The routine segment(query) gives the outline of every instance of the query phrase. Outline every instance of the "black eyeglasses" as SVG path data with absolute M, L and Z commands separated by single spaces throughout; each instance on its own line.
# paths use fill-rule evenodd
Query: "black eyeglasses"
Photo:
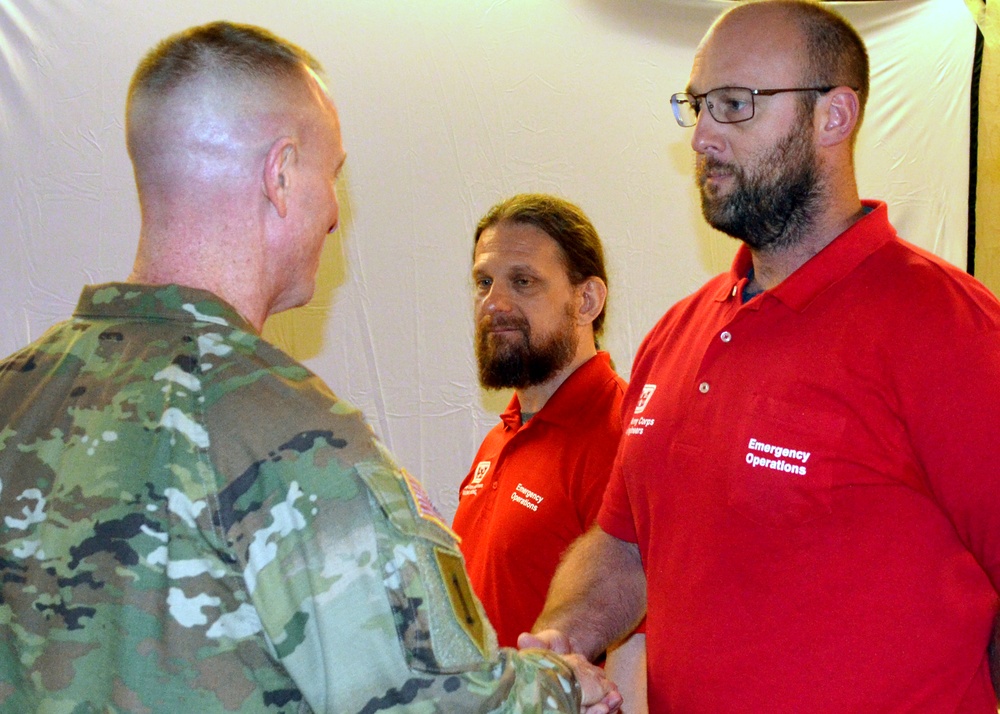
M 671 96 L 670 100 L 674 115 L 679 125 L 683 127 L 691 127 L 696 125 L 703 103 L 715 121 L 722 123 L 737 123 L 751 120 L 754 115 L 754 96 L 770 96 L 782 93 L 814 91 L 824 93 L 831 91 L 835 86 L 824 87 L 811 87 L 768 89 L 752 89 L 744 87 L 720 87 L 703 94 L 676 93 Z

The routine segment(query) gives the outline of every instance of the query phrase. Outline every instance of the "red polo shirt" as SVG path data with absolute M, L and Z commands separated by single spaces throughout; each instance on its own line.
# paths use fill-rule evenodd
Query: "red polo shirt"
M 460 490 L 460 498 L 453 529 L 462 537 L 461 548 L 467 562 L 470 580 L 498 634 L 500 646 L 516 646 L 517 635 L 530 630 L 543 605 L 548 586 L 563 550 L 591 525 L 599 509 L 621 433 L 620 405 L 627 384 L 612 370 L 608 353 L 600 352 L 572 373 L 532 419 L 522 426 L 519 401 L 515 395 L 498 423 L 487 435 Z
M 647 634 L 650 712 L 997 712 L 987 666 L 987 645 L 997 609 L 1000 565 L 1000 304 L 983 286 L 961 271 L 895 236 L 884 204 L 868 202 L 869 213 L 777 287 L 744 304 L 739 296 L 752 262 L 742 246 L 732 268 L 669 310 L 639 348 L 623 408 L 625 434 L 598 523 L 610 534 L 639 544 L 648 580 Z

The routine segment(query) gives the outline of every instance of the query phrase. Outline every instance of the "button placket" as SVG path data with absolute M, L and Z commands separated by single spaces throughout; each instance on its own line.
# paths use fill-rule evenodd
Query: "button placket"
M 706 374 L 706 370 L 709 369 L 709 362 L 714 362 L 715 358 L 722 355 L 724 347 L 715 346 L 710 343 L 705 356 L 702 362 L 701 374 Z M 718 339 L 723 345 L 728 346 L 733 340 L 734 334 L 727 328 L 734 322 L 731 319 L 717 334 Z M 703 380 L 697 383 L 697 388 L 700 394 L 704 395 L 709 393 L 711 389 L 711 384 L 709 380 Z M 736 286 L 734 286 L 734 295 L 736 290 Z M 739 315 L 735 316 L 738 320 Z

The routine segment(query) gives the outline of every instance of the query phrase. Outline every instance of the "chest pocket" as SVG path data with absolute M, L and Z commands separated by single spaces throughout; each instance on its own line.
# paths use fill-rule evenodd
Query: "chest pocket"
M 756 398 L 739 433 L 746 448 L 739 452 L 739 461 L 729 467 L 728 505 L 755 523 L 775 527 L 790 528 L 827 516 L 831 510 L 834 465 L 842 443 L 846 420 L 843 416 L 767 397 Z
M 469 585 L 462 557 L 457 547 L 454 535 L 434 512 L 428 512 L 429 503 L 420 486 L 403 472 L 384 463 L 356 464 L 359 475 L 368 486 L 372 507 L 382 514 L 375 521 L 379 566 L 399 641 L 410 669 L 435 674 L 460 672 L 479 665 L 497 650 L 496 637 Z

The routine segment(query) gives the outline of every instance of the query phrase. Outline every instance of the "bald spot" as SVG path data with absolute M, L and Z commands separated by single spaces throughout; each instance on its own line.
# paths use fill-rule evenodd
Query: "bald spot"
M 724 77 L 725 85 L 755 88 L 776 88 L 801 86 L 807 74 L 807 54 L 804 36 L 798 21 L 795 3 L 773 2 L 753 2 L 737 6 L 717 19 L 703 39 L 696 52 L 691 77 Z M 701 94 L 724 84 L 713 84 L 713 86 L 691 86 L 688 90 Z

